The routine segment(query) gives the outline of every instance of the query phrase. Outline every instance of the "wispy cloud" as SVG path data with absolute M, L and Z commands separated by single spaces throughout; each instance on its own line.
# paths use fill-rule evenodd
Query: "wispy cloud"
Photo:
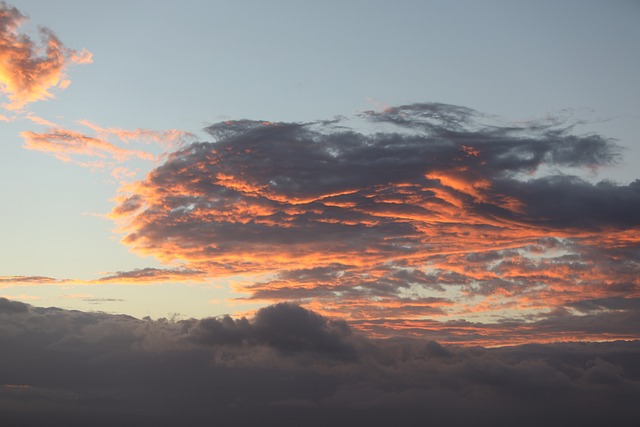
M 100 277 L 91 280 L 71 279 L 57 279 L 52 277 L 36 276 L 0 276 L 0 288 L 4 288 L 20 286 L 55 285 L 91 285 L 114 284 L 139 284 L 162 283 L 189 281 L 203 281 L 208 278 L 205 272 L 183 268 L 167 268 L 163 269 L 153 268 L 142 268 L 128 271 L 121 271 L 104 274 Z M 86 294 L 71 294 L 77 296 Z
M 171 150 L 181 146 L 189 142 L 193 142 L 196 136 L 191 133 L 175 129 L 159 131 L 141 128 L 130 130 L 115 128 L 104 128 L 85 119 L 78 122 L 94 131 L 98 137 L 106 139 L 112 137 L 116 137 L 122 142 L 136 142 L 155 143 L 161 145 L 164 150 Z
M 201 271 L 193 270 L 182 268 L 169 269 L 147 268 L 142 268 L 129 271 L 121 271 L 104 276 L 91 282 L 96 284 L 115 283 L 119 283 L 124 284 L 129 283 L 151 283 L 176 282 L 188 280 L 201 281 L 206 278 L 206 274 Z
M 146 160 L 153 160 L 154 156 L 150 153 L 139 150 L 131 150 L 117 146 L 107 141 L 82 134 L 78 132 L 56 128 L 47 133 L 37 133 L 30 131 L 24 131 L 20 133 L 25 142 L 24 146 L 26 149 L 48 153 L 65 162 L 73 162 L 82 165 L 96 165 L 95 161 L 84 161 L 78 159 L 84 157 L 102 159 L 119 163 L 134 158 L 138 158 Z
M 65 89 L 70 83 L 65 73 L 66 69 L 73 64 L 83 64 L 91 62 L 92 58 L 91 53 L 85 50 L 79 51 L 65 47 L 52 31 L 47 28 L 40 28 L 41 45 L 36 44 L 28 35 L 18 33 L 18 28 L 27 17 L 14 7 L 10 6 L 4 2 L 0 2 L 0 89 L 6 96 L 9 102 L 2 105 L 6 110 L 21 111 L 27 104 L 53 97 L 52 89 Z
M 58 279 L 50 277 L 42 276 L 0 276 L 0 288 L 4 287 L 21 286 L 38 285 L 47 284 L 63 284 L 71 281 L 68 279 Z
M 39 125 L 46 126 L 54 129 L 59 127 L 57 124 L 38 116 L 33 113 L 29 113 L 24 117 L 27 119 Z
M 192 141 L 195 135 L 179 130 L 168 130 L 158 131 L 146 129 L 127 130 L 114 128 L 104 128 L 86 120 L 78 121 L 82 126 L 89 129 L 91 134 L 81 131 L 69 130 L 29 113 L 25 118 L 41 125 L 49 126 L 48 132 L 40 133 L 29 131 L 20 132 L 26 149 L 48 153 L 63 161 L 95 169 L 104 169 L 111 170 L 113 177 L 120 181 L 126 181 L 135 175 L 135 171 L 120 165 L 132 159 L 140 159 L 151 162 L 156 161 L 168 150 L 174 149 L 183 145 L 188 141 Z M 146 146 L 152 143 L 160 149 L 150 149 Z

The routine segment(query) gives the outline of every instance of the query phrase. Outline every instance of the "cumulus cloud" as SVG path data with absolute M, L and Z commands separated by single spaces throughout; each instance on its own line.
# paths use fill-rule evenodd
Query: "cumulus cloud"
M 138 319 L 127 316 L 34 307 L 0 298 L 0 321 L 1 366 L 0 405 L 5 421 L 31 425 L 64 419 L 65 425 L 132 423 L 142 419 L 163 426 L 188 421 L 189 425 L 210 425 L 213 420 L 224 425 L 255 425 L 259 423 L 322 426 L 348 422 L 354 425 L 424 425 L 425 420 L 444 425 L 513 425 L 514 420 L 525 426 L 577 423 L 593 427 L 606 421 L 628 426 L 639 414 L 637 404 L 640 395 L 639 342 L 571 343 L 494 348 L 445 346 L 433 341 L 413 339 L 371 340 L 349 329 L 343 321 L 332 320 L 289 303 L 262 308 L 252 319 L 225 317 L 178 321 Z
M 542 315 L 584 299 L 638 296 L 640 264 L 640 180 L 625 185 L 604 181 L 595 183 L 585 177 L 620 160 L 620 149 L 613 140 L 594 134 L 576 134 L 573 126 L 551 120 L 508 125 L 492 123 L 490 119 L 468 108 L 441 104 L 416 104 L 361 114 L 357 123 L 341 120 L 295 123 L 242 120 L 222 122 L 208 127 L 212 142 L 196 142 L 174 152 L 143 180 L 122 187 L 110 216 L 117 222 L 123 243 L 138 253 L 207 273 L 211 277 L 244 273 L 254 278 L 234 286 L 249 299 L 270 302 L 295 300 L 326 314 L 337 314 L 353 321 L 421 321 L 440 316 L 481 318 Z M 561 174 L 558 170 L 570 170 L 582 175 Z
M 14 7 L 10 6 L 3 1 L 0 5 L 0 88 L 9 101 L 1 106 L 8 110 L 22 110 L 27 104 L 52 97 L 52 89 L 65 89 L 70 82 L 67 78 L 65 72 L 70 65 L 89 63 L 92 59 L 91 53 L 85 50 L 78 51 L 65 47 L 52 31 L 47 28 L 40 28 L 41 46 L 34 42 L 29 36 L 18 33 L 18 28 L 27 17 Z

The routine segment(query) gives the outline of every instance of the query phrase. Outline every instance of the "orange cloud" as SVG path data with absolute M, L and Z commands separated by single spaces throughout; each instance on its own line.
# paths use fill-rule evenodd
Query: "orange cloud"
M 82 284 L 122 283 L 127 284 L 208 280 L 242 273 L 246 279 L 231 286 L 240 295 L 236 303 L 273 303 L 293 300 L 326 315 L 345 318 L 370 334 L 416 334 L 442 327 L 446 343 L 476 335 L 477 342 L 493 345 L 506 330 L 495 319 L 514 323 L 513 344 L 534 335 L 544 341 L 553 339 L 544 327 L 564 312 L 572 325 L 593 313 L 613 316 L 619 303 L 640 298 L 640 216 L 640 180 L 624 186 L 605 182 L 594 184 L 576 177 L 562 175 L 531 179 L 525 173 L 543 165 L 585 167 L 611 162 L 615 148 L 607 139 L 592 135 L 582 137 L 532 128 L 464 130 L 447 118 L 450 106 L 417 106 L 396 118 L 394 108 L 381 113 L 406 132 L 370 135 L 321 125 L 240 121 L 220 123 L 207 129 L 216 141 L 184 144 L 190 133 L 105 128 L 84 120 L 94 137 L 56 127 L 44 135 L 24 131 L 25 147 L 51 153 L 62 160 L 80 163 L 83 156 L 111 167 L 114 178 L 123 181 L 110 214 L 124 243 L 138 254 L 153 256 L 172 268 L 117 272 Z M 133 170 L 118 163 L 135 158 L 156 160 L 149 152 L 133 149 L 135 143 L 181 145 L 140 181 L 130 182 Z M 558 328 L 556 338 L 631 336 L 621 321 L 619 328 Z M 444 122 L 422 122 L 422 116 L 435 109 Z
M 529 172 L 543 165 L 581 167 L 603 166 L 615 160 L 616 147 L 600 136 L 575 137 L 562 130 L 550 132 L 543 126 L 478 128 L 471 124 L 473 113 L 449 106 L 420 104 L 371 114 L 398 127 L 400 132 L 369 135 L 318 124 L 270 123 L 243 121 L 218 123 L 207 129 L 217 141 L 191 144 L 175 152 L 141 181 L 122 185 L 110 216 L 116 223 L 124 244 L 137 253 L 202 272 L 209 277 L 245 274 L 248 280 L 232 285 L 242 296 L 237 301 L 268 303 L 294 300 L 327 315 L 340 316 L 354 322 L 389 320 L 425 322 L 430 319 L 467 318 L 483 323 L 495 318 L 527 320 L 558 310 L 571 311 L 580 301 L 640 296 L 639 270 L 640 218 L 631 212 L 640 211 L 640 182 L 622 186 L 609 183 L 592 184 L 577 177 L 557 176 L 529 179 Z
M 72 162 L 83 165 L 97 165 L 94 163 L 85 163 L 78 159 L 78 157 L 94 157 L 117 162 L 121 162 L 133 158 L 138 158 L 148 160 L 154 160 L 153 154 L 138 150 L 131 150 L 119 147 L 107 141 L 92 137 L 73 131 L 58 128 L 56 129 L 51 129 L 49 133 L 37 133 L 30 131 L 23 131 L 21 134 L 25 141 L 24 146 L 26 149 L 48 153 L 65 162 Z
M 10 101 L 1 105 L 8 110 L 22 110 L 27 104 L 53 97 L 52 89 L 65 89 L 70 83 L 64 71 L 72 64 L 85 64 L 92 62 L 92 54 L 86 50 L 78 51 L 65 47 L 52 31 L 46 28 L 40 28 L 41 46 L 37 45 L 27 35 L 17 33 L 18 28 L 27 17 L 14 8 L 3 2 L 0 6 L 0 89 Z
M 58 125 L 50 121 L 36 115 L 32 113 L 28 113 L 25 117 L 27 119 L 33 122 L 34 123 L 52 128 L 56 128 L 59 126 Z
M 96 279 L 91 280 L 71 279 L 58 279 L 50 277 L 38 276 L 0 276 L 0 288 L 6 288 L 22 286 L 59 285 L 63 286 L 72 285 L 86 285 L 121 284 L 125 285 L 132 284 L 139 284 L 166 283 L 182 281 L 194 281 L 199 282 L 207 280 L 207 276 L 204 272 L 182 268 L 168 268 L 164 269 L 152 268 L 142 268 L 129 271 L 121 271 L 110 273 Z
M 49 277 L 39 276 L 0 276 L 0 288 L 7 288 L 17 286 L 27 286 L 50 285 L 58 285 L 69 284 L 74 282 L 68 279 L 57 279 Z
M 104 128 L 87 120 L 80 120 L 79 123 L 93 130 L 99 138 L 107 139 L 111 137 L 116 137 L 121 141 L 126 143 L 131 142 L 135 142 L 156 143 L 162 146 L 166 150 L 172 149 L 182 145 L 189 141 L 193 141 L 195 136 L 188 132 L 174 129 L 159 131 L 139 128 L 132 130 L 128 130 L 116 128 Z
M 200 271 L 184 269 L 185 268 L 169 269 L 143 268 L 130 271 L 121 271 L 104 276 L 98 279 L 86 282 L 92 284 L 107 284 L 111 283 L 118 284 L 137 284 L 164 283 L 189 280 L 190 281 L 202 281 L 206 279 L 206 275 Z
M 145 129 L 127 130 L 112 128 L 104 128 L 85 120 L 79 121 L 82 125 L 91 129 L 93 135 L 73 130 L 65 129 L 58 125 L 34 114 L 30 113 L 24 117 L 32 122 L 49 127 L 48 132 L 38 133 L 31 131 L 22 131 L 21 135 L 25 141 L 24 145 L 26 149 L 48 153 L 63 161 L 94 169 L 110 169 L 113 177 L 122 183 L 136 175 L 130 168 L 118 165 L 133 159 L 140 159 L 148 161 L 156 161 L 166 155 L 162 151 L 181 145 L 193 138 L 192 134 L 174 129 L 170 130 L 158 131 Z M 160 146 L 161 150 L 150 149 L 147 145 L 152 142 Z

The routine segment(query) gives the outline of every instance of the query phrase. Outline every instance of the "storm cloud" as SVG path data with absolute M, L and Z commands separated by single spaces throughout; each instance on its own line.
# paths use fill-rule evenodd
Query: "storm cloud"
M 372 340 L 351 329 L 344 322 L 329 319 L 290 303 L 263 308 L 252 319 L 224 317 L 175 321 L 140 319 L 127 316 L 34 307 L 0 298 L 0 362 L 0 407 L 5 421 L 37 426 L 45 420 L 75 426 L 90 421 L 95 425 L 130 424 L 143 420 L 165 426 L 184 421 L 192 425 L 254 425 L 258 423 L 303 424 L 317 426 L 347 422 L 359 425 L 424 425 L 425 420 L 446 425 L 512 425 L 514 418 L 523 425 L 575 423 L 591 427 L 607 421 L 627 425 L 639 415 L 637 404 L 640 392 L 639 342 L 567 343 L 496 348 L 444 346 L 434 341 L 413 339 Z

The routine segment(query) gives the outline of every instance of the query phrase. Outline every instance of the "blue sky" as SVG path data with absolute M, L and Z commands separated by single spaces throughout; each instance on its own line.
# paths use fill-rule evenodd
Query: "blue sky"
M 152 256 L 142 257 L 120 243 L 113 222 L 100 216 L 111 211 L 119 184 L 108 172 L 77 166 L 36 151 L 25 150 L 21 131 L 46 132 L 44 127 L 24 118 L 28 113 L 76 131 L 88 131 L 78 120 L 87 120 L 104 128 L 165 130 L 175 129 L 194 134 L 196 139 L 209 139 L 203 128 L 220 121 L 242 119 L 301 122 L 353 116 L 364 111 L 416 103 L 433 102 L 465 106 L 486 115 L 486 121 L 508 125 L 555 118 L 578 124 L 576 134 L 596 132 L 607 138 L 615 138 L 624 149 L 620 164 L 584 176 L 593 182 L 606 178 L 626 185 L 638 177 L 636 165 L 640 160 L 640 84 L 640 57 L 638 53 L 640 4 L 633 1 L 548 1 L 526 2 L 499 1 L 301 2 L 118 1 L 104 2 L 64 1 L 15 1 L 10 3 L 30 18 L 18 30 L 37 40 L 37 26 L 48 26 L 69 49 L 86 49 L 93 54 L 93 63 L 72 65 L 65 71 L 71 83 L 66 89 L 53 90 L 55 97 L 28 104 L 12 121 L 0 122 L 0 196 L 4 202 L 0 217 L 2 276 L 44 276 L 59 279 L 91 280 L 119 271 L 167 267 Z M 234 311 L 234 304 L 225 301 L 236 296 L 228 284 L 239 278 L 227 277 L 200 283 L 188 282 L 138 286 L 98 285 L 6 286 L 0 294 L 42 305 L 94 309 L 157 317 L 176 312 L 189 317 Z M 139 169 L 137 180 L 156 166 L 151 162 L 133 161 L 130 167 Z M 239 312 L 259 306 L 254 303 L 242 305 Z
M 414 425 L 481 426 L 629 425 L 640 416 L 640 151 L 640 3 L 636 0 L 250 1 L 0 0 L 0 377 L 0 412 L 4 424 L 85 426 L 140 425 L 306 425 Z

